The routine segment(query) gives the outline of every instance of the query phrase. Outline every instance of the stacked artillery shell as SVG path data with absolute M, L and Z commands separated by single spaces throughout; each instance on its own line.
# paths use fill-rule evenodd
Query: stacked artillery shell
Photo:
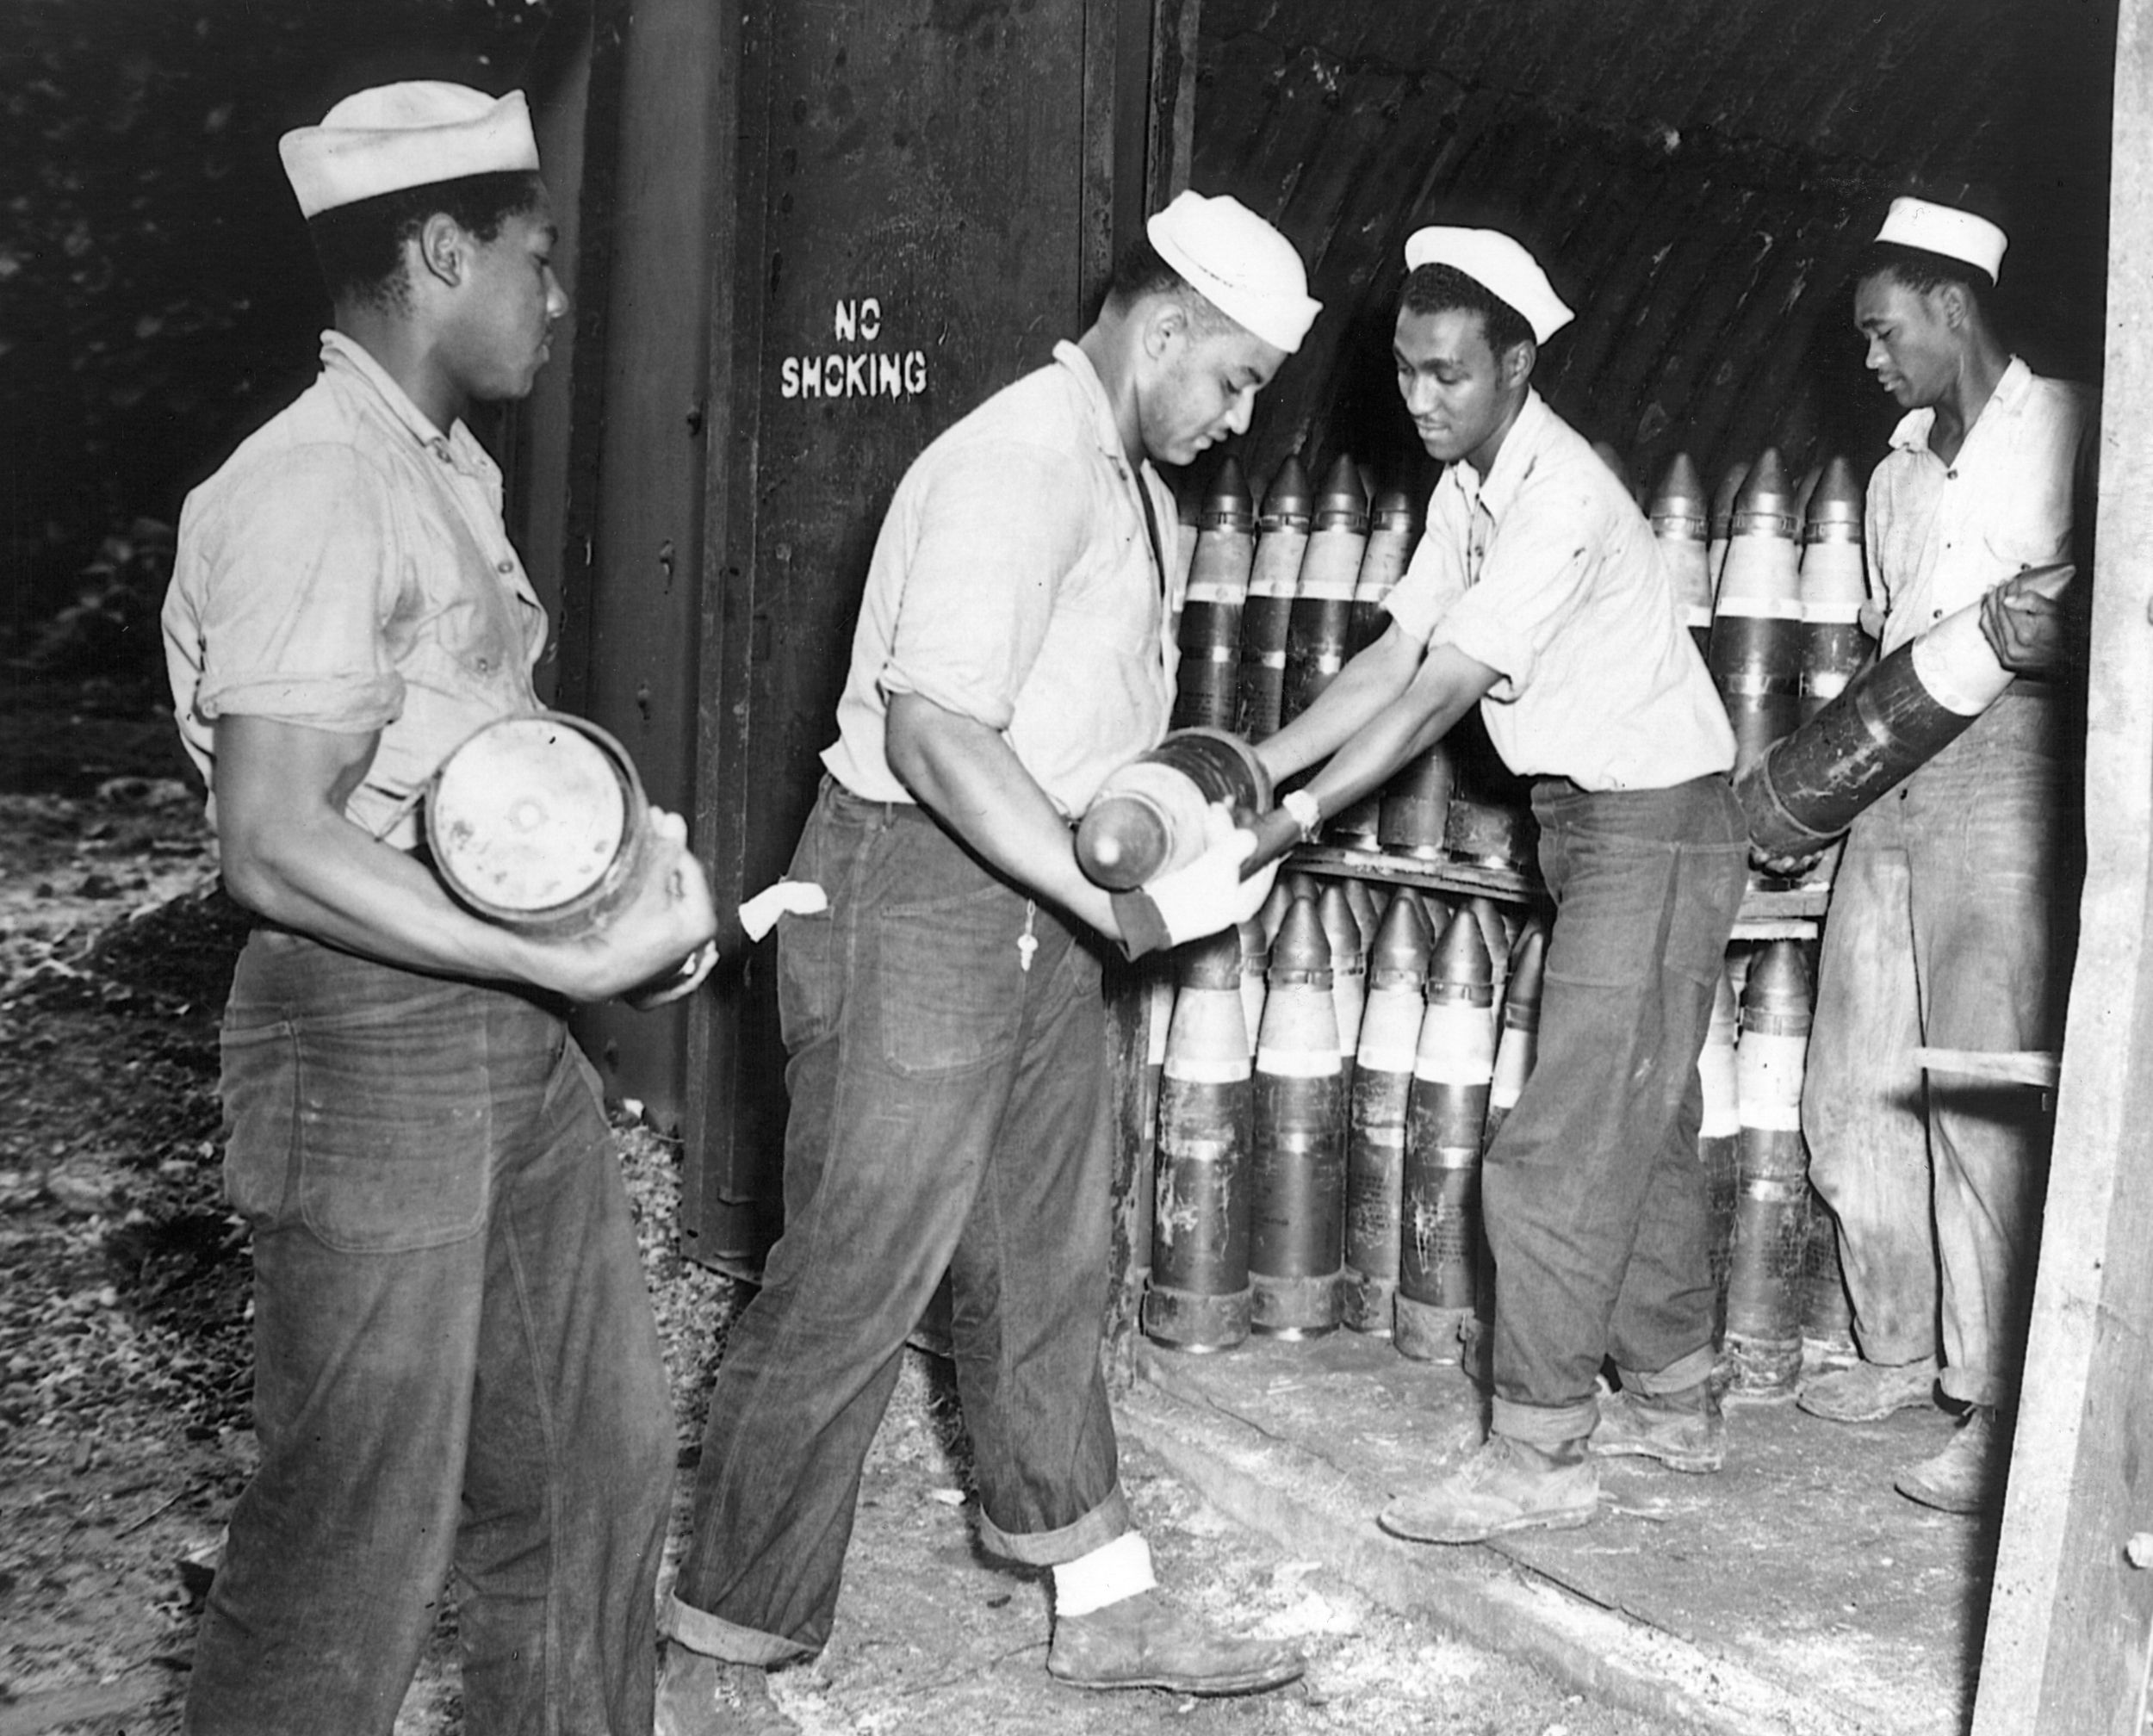
M 1268 950 L 1276 937 L 1296 896 L 1296 882 L 1305 888 L 1310 884 L 1306 876 L 1294 871 L 1279 874 L 1259 913 L 1263 932 L 1268 968 Z
M 1737 1010 L 1735 996 L 1724 968 L 1719 973 L 1709 1025 L 1698 1061 L 1703 1110 L 1698 1138 L 1698 1156 L 1705 1175 L 1708 1206 L 1709 1268 L 1715 1286 L 1714 1341 L 1722 1343 L 1726 1327 L 1732 1237 L 1736 1211 L 1741 1132 L 1736 1048 Z
M 1719 581 L 1708 660 L 1736 738 L 1736 773 L 1759 760 L 1773 741 L 1798 724 L 1802 642 L 1799 566 L 1792 496 L 1777 452 L 1767 449 L 1750 469 L 1734 506 L 1725 561 Z
M 1452 763 L 1447 745 L 1440 741 L 1401 769 L 1382 790 L 1379 805 L 1378 837 L 1381 849 L 1434 860 L 1443 853 L 1446 822 L 1454 776 Z
M 1330 949 L 1317 902 L 1296 897 L 1273 944 L 1268 991 L 1254 1068 L 1255 1114 L 1250 1267 L 1254 1330 L 1281 1337 L 1302 1338 L 1325 1333 L 1337 1325 L 1339 1282 L 1343 1262 L 1346 1113 Z
M 1343 884 L 1335 879 L 1326 884 L 1318 901 L 1319 917 L 1329 948 L 1343 1085 L 1349 1096 L 1367 988 L 1365 951 L 1360 927 Z
M 1806 1243 L 1803 1274 L 1802 1327 L 1806 1360 L 1846 1364 L 1857 1353 L 1852 1333 L 1852 1305 L 1841 1268 L 1836 1219 L 1820 1197 L 1813 1193 L 1809 1203 L 1809 1232 Z
M 1478 925 L 1491 964 L 1491 1026 L 1499 1029 L 1499 1007 L 1505 991 L 1513 938 L 1513 927 L 1495 900 L 1485 896 L 1474 896 L 1462 907 Z
M 1458 721 L 1443 741 L 1451 762 L 1451 787 L 1444 818 L 1443 853 L 1456 859 L 1516 871 L 1527 868 L 1533 859 L 1536 833 L 1525 784 L 1502 761 L 1486 735 L 1477 707 Z
M 1495 1051 L 1483 1146 L 1491 1150 L 1503 1124 L 1516 1104 L 1536 1060 L 1546 936 L 1537 923 L 1523 926 L 1511 951 Z
M 1401 1207 L 1408 1102 L 1424 1012 L 1424 989 L 1430 944 L 1426 920 L 1410 887 L 1393 896 L 1369 952 L 1368 991 L 1351 1087 L 1346 1175 L 1346 1211 L 1341 1312 L 1345 1324 L 1358 1331 L 1387 1338 L 1392 1333 L 1401 1240 Z
M 1408 566 L 1420 526 L 1409 493 L 1393 487 L 1373 498 L 1366 547 L 1354 590 L 1348 632 L 1348 660 L 1381 639 L 1386 629 L 1385 602 Z M 1381 842 L 1382 791 L 1370 791 L 1328 822 L 1326 835 L 1342 842 L 1374 849 Z M 1438 816 L 1436 841 L 1440 842 L 1440 820 Z
M 1799 678 L 1799 720 L 1805 723 L 1864 668 L 1874 647 L 1859 625 L 1859 613 L 1867 594 L 1864 563 L 1862 488 L 1846 459 L 1835 456 L 1809 498 L 1799 578 L 1802 639 Z
M 1655 538 L 1673 580 L 1678 606 L 1700 654 L 1709 654 L 1714 593 L 1708 535 L 1708 506 L 1699 474 L 1687 453 L 1678 453 L 1672 460 L 1651 499 L 1647 515 Z
M 1362 936 L 1363 952 L 1373 946 L 1383 914 L 1382 909 L 1366 882 L 1357 877 L 1348 877 L 1341 883 Z
M 1395 1341 L 1401 1353 L 1420 1361 L 1456 1357 L 1473 1324 L 1478 1296 L 1480 1168 L 1493 1061 L 1492 972 L 1481 928 L 1467 909 L 1453 915 L 1433 948 L 1409 1099 L 1401 1208 L 1402 1231 L 1395 1313 Z
M 1176 953 L 1179 982 L 1163 1057 L 1158 1108 L 1151 1269 L 1141 1311 L 1145 1332 L 1162 1343 L 1193 1350 L 1224 1349 L 1245 1339 L 1250 1330 L 1250 1162 L 1253 1112 L 1250 1059 L 1242 1013 L 1239 942 L 1231 931 L 1184 946 Z
M 1132 1276 L 1140 1280 L 1149 1274 L 1154 1218 L 1157 1114 L 1168 1033 L 1175 997 L 1174 982 L 1164 970 L 1154 967 L 1145 985 L 1146 1061 L 1139 1086 L 1137 1107 L 1139 1135 L 1135 1170 L 1132 1183 L 1133 1211 L 1131 1239 Z
M 1724 1350 L 1731 1392 L 1752 1397 L 1790 1397 L 1802 1364 L 1802 1289 L 1809 1226 L 1809 1186 L 1799 1111 L 1811 1015 L 1810 974 L 1797 942 L 1780 939 L 1762 946 L 1751 967 L 1741 1000 L 1737 1065 L 1741 1130 Z
M 1708 563 L 1715 594 L 1721 579 L 1731 532 L 1735 500 L 1747 478 L 1749 466 L 1745 463 L 1729 467 L 1714 492 L 1708 536 Z
M 1177 533 L 1174 553 L 1175 563 L 1173 574 L 1176 592 L 1185 598 L 1192 577 L 1195 551 L 1201 533 L 1201 508 L 1194 495 L 1176 493 Z
M 1288 456 L 1272 481 L 1257 522 L 1257 537 L 1242 620 L 1237 731 L 1252 741 L 1261 741 L 1280 727 L 1290 621 L 1310 530 L 1313 504 L 1306 473 L 1296 457 Z
M 1238 462 L 1230 455 L 1221 463 L 1199 511 L 1188 577 L 1176 634 L 1180 654 L 1176 698 L 1170 722 L 1175 728 L 1200 726 L 1232 730 L 1238 720 L 1241 642 L 1244 606 L 1254 551 L 1252 503 Z
M 1229 733 L 1202 725 L 1171 731 L 1154 747 L 1108 775 L 1076 828 L 1075 847 L 1079 865 L 1095 884 L 1116 890 L 1128 890 L 1194 859 L 1203 850 L 1207 807 L 1220 802 L 1238 814 L 1259 815 L 1271 807 L 1270 777 L 1246 743 Z
M 1355 594 L 1368 539 L 1367 498 L 1352 460 L 1342 456 L 1333 464 L 1315 506 L 1311 533 L 1300 568 L 1299 586 L 1290 609 L 1281 722 L 1289 721 L 1308 708 L 1337 676 L 1345 660 Z
M 1244 920 L 1237 929 L 1240 958 L 1240 989 L 1248 1053 L 1253 1059 L 1262 1013 L 1266 997 L 1271 937 L 1261 914 Z

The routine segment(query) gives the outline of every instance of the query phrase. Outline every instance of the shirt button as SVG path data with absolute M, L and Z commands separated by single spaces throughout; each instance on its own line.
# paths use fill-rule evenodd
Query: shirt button
M 513 564 L 510 560 L 503 559 L 496 562 L 496 571 L 502 575 L 508 575 L 513 572 Z

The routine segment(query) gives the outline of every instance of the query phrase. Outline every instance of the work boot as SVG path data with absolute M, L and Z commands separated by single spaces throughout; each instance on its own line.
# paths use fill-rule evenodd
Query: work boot
M 1547 1451 L 1498 1434 L 1490 1435 L 1469 1460 L 1424 1494 L 1395 1498 L 1379 1514 L 1379 1524 L 1391 1534 L 1421 1542 L 1475 1543 L 1504 1533 L 1536 1528 L 1571 1528 L 1588 1523 L 1597 1509 L 1599 1475 L 1581 1440 Z
M 1905 1365 L 1882 1365 L 1864 1361 L 1804 1383 L 1796 1398 L 1797 1407 L 1810 1414 L 1838 1423 L 1862 1423 L 1883 1420 L 1898 1410 L 1932 1404 L 1939 1369 L 1934 1357 L 1929 1357 Z
M 1920 1504 L 1952 1514 L 1976 1515 L 1998 1507 L 2004 1491 L 2009 1447 L 2008 1431 L 2001 1426 L 1992 1406 L 1970 1405 L 1950 1442 L 1939 1453 L 1901 1472 L 1894 1482 L 1898 1491 Z
M 1624 1390 L 1600 1397 L 1599 1420 L 1588 1444 L 1591 1454 L 1602 1457 L 1639 1456 L 1654 1459 L 1678 1472 L 1697 1473 L 1720 1471 L 1725 1459 L 1725 1425 L 1720 1405 L 1704 1381 L 1676 1395 L 1652 1396 Z
M 1050 1675 L 1073 1686 L 1092 1690 L 1155 1689 L 1191 1696 L 1233 1696 L 1265 1691 L 1287 1683 L 1302 1675 L 1306 1662 L 1289 1645 L 1223 1635 L 1159 1597 L 1155 1589 L 1117 1601 L 1085 1614 L 1056 1618 L 1046 1664 Z
M 657 1683 L 654 1736 L 800 1736 L 800 1727 L 777 1707 L 769 1694 L 766 1671 L 762 1667 L 731 1663 L 697 1652 L 676 1641 L 667 1642 Z

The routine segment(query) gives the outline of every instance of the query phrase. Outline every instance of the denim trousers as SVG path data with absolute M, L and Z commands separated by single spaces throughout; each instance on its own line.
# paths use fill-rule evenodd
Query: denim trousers
M 251 936 L 239 962 L 222 1032 L 227 1196 L 254 1228 L 257 1473 L 236 1505 L 201 1627 L 183 1726 L 194 1736 L 354 1736 L 390 1731 L 452 1571 L 456 1577 L 467 1731 L 646 1736 L 652 1722 L 655 1594 L 675 1449 L 669 1397 L 625 1195 L 593 1075 L 555 1012 L 508 991 L 414 975 L 270 929 Z
M 1008 1558 L 1039 1566 L 1071 1560 L 1129 1529 L 1101 1361 L 1101 1333 L 1109 1278 L 1110 1098 L 1099 961 L 1076 930 L 986 869 L 916 807 L 864 802 L 827 779 L 790 870 L 827 890 L 828 914 L 784 918 L 779 938 L 779 998 L 791 1101 L 784 1170 L 785 1231 L 768 1258 L 760 1290 L 733 1326 L 711 1396 L 687 1550 L 675 1587 L 668 1630 L 692 1650 L 764 1665 L 815 1652 L 828 1640 L 866 1452 L 898 1375 L 902 1348 L 947 1269 L 952 1280 L 952 1336 L 959 1398 L 974 1453 L 983 1543 Z
M 2083 849 L 2074 753 L 2065 742 L 2076 708 L 2021 681 L 1950 746 L 1855 820 L 1827 913 L 1802 1114 L 1815 1187 L 1835 1215 L 1858 1342 L 1865 1359 L 1889 1367 L 1941 1354 L 1943 1391 L 1968 1404 L 2005 1404 L 2016 1391 L 2045 1183 L 2050 1132 L 2039 1093 L 2022 1086 L 1921 1071 L 1912 1053 L 1917 1045 L 1989 1051 L 2051 1051 L 2059 1045 L 2073 954 Z
M 1647 1392 L 1678 1392 L 1703 1378 L 1711 1366 L 1713 1299 L 1704 1173 L 1696 1153 L 1702 1106 L 1697 1064 L 1746 882 L 1747 831 L 1727 778 L 1716 775 L 1662 789 L 1585 793 L 1561 780 L 1542 780 L 1534 791 L 1542 874 L 1556 908 L 1546 952 L 1537 1061 L 1483 1163 L 1484 1221 L 1496 1272 L 1492 1354 L 1494 1431 L 1545 1448 L 1589 1435 L 1597 1416 L 1596 1377 L 1610 1355 L 1629 1386 Z

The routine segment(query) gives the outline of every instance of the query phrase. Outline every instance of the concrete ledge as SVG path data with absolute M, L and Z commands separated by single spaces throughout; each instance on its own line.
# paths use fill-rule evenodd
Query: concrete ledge
M 1182 1371 L 1178 1360 L 1139 1343 L 1132 1355 L 1135 1385 L 1117 1400 L 1117 1422 L 1220 1510 L 1300 1559 L 1318 1561 L 1386 1608 L 1431 1622 L 1495 1652 L 1529 1660 L 1597 1699 L 1668 1725 L 1721 1736 L 1873 1736 L 1876 1727 L 1852 1720 L 1688 1640 L 1577 1595 L 1491 1546 L 1432 1549 L 1390 1538 L 1371 1517 L 1391 1491 L 1366 1486 L 1338 1465 L 1222 1408 Z

